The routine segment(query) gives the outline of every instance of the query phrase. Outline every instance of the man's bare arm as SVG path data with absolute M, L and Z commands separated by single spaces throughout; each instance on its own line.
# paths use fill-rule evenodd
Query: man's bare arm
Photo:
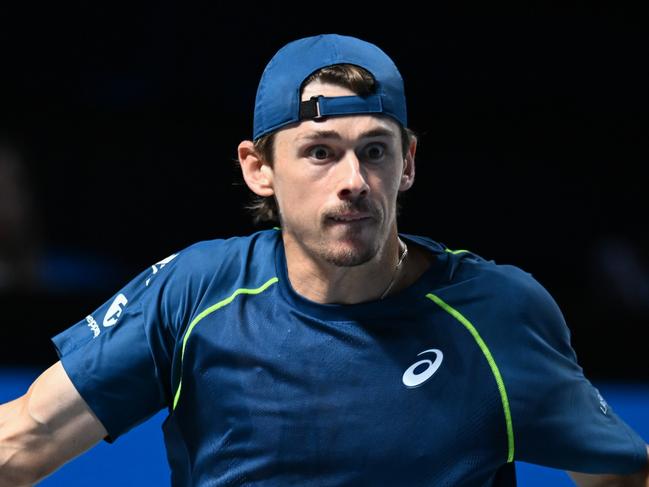
M 106 430 L 81 397 L 68 377 L 59 361 L 43 373 L 31 386 L 25 395 L 15 400 L 0 406 L 0 487 L 16 487 L 33 484 L 53 472 L 65 463 L 92 447 L 107 435 Z
M 628 475 L 598 475 L 568 472 L 575 484 L 581 487 L 649 487 L 649 446 L 647 446 L 647 453 L 648 461 L 647 466 L 643 471 L 636 474 Z

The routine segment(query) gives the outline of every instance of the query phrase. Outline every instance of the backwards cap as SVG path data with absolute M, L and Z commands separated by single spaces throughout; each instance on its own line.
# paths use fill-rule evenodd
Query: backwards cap
M 403 127 L 407 126 L 406 100 L 402 78 L 395 64 L 383 51 L 373 44 L 353 37 L 331 34 L 326 34 L 296 40 L 286 45 L 278 51 L 265 68 L 257 90 L 254 115 L 253 140 L 283 127 L 307 119 L 315 119 L 328 116 L 377 113 L 387 115 L 397 120 Z M 335 64 L 351 64 L 364 68 L 372 74 L 376 81 L 376 92 L 367 96 L 318 97 L 301 103 L 300 94 L 304 80 L 318 70 Z

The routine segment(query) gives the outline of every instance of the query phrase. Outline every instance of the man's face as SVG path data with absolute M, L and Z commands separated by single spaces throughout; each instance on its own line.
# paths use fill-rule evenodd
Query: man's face
M 323 121 L 305 121 L 296 126 L 279 131 L 276 135 L 272 185 L 280 211 L 282 229 L 286 237 L 293 240 L 310 256 L 338 266 L 355 266 L 369 261 L 381 250 L 391 231 L 396 231 L 396 201 L 399 190 L 406 190 L 412 183 L 412 178 L 402 178 L 404 171 L 414 171 L 413 161 L 414 149 L 408 158 L 409 163 L 404 162 L 399 125 L 387 117 L 356 115 L 330 118 Z M 303 101 L 317 95 L 330 96 L 354 95 L 350 90 L 334 85 L 313 82 L 305 87 L 302 97 Z

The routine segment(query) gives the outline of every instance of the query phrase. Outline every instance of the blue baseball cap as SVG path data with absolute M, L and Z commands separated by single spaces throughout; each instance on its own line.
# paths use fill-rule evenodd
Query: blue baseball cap
M 356 114 L 382 114 L 392 117 L 404 127 L 408 126 L 405 93 L 402 77 L 392 59 L 375 45 L 357 38 L 334 34 L 325 34 L 292 41 L 279 50 L 270 61 L 263 72 L 257 91 L 255 104 L 253 130 L 253 141 L 282 127 L 308 119 Z M 376 92 L 367 96 L 317 97 L 307 101 L 301 101 L 301 90 L 306 79 L 317 70 L 337 64 L 351 64 L 364 68 L 372 74 L 376 81 Z

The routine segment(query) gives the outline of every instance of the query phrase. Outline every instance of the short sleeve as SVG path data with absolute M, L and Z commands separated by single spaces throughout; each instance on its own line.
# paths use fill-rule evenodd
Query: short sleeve
M 176 253 L 143 272 L 91 314 L 52 339 L 64 368 L 77 390 L 104 426 L 108 432 L 107 441 L 111 442 L 121 435 L 147 419 L 169 404 L 168 378 L 174 343 L 172 317 L 167 311 L 173 298 L 167 290 L 170 275 L 174 272 Z
M 552 297 L 538 282 L 527 275 L 522 293 L 510 301 L 517 309 L 517 319 L 511 334 L 516 342 L 510 344 L 511 350 L 504 376 L 511 404 L 515 441 L 516 459 L 544 466 L 587 473 L 627 474 L 639 471 L 647 465 L 646 442 L 616 414 L 597 390 L 585 377 L 570 342 L 570 334 L 561 311 Z

